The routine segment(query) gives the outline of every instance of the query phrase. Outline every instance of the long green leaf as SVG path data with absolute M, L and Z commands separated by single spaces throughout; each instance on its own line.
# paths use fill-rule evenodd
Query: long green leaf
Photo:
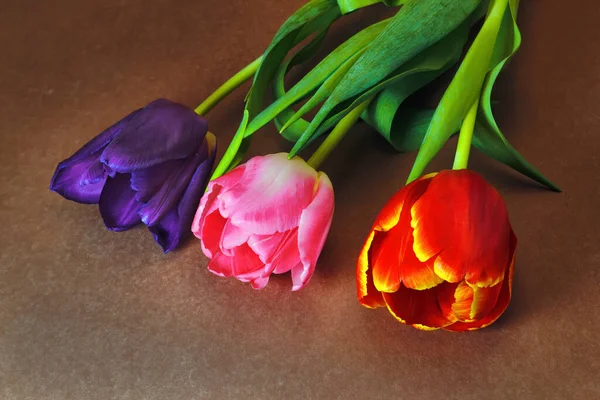
M 296 154 L 308 141 L 328 115 L 335 107 L 348 100 L 365 92 L 383 80 L 402 65 L 433 44 L 437 42 L 459 26 L 476 8 L 481 0 L 408 0 L 393 18 L 392 21 L 354 65 L 320 109 L 307 130 L 297 142 L 290 155 Z
M 509 0 L 493 0 L 490 5 L 490 10 L 482 27 L 460 66 L 456 74 L 442 98 L 436 110 L 408 179 L 409 183 L 422 175 L 426 167 L 447 141 L 453 133 L 452 129 L 463 120 L 471 106 L 479 95 L 486 75 L 490 68 L 494 47 Z
M 510 145 L 500 130 L 493 116 L 491 102 L 491 94 L 498 75 L 509 60 L 520 47 L 521 37 L 516 21 L 518 0 L 510 0 L 509 6 L 506 10 L 495 45 L 490 66 L 492 67 L 484 83 L 480 101 L 480 106 L 474 132 L 473 145 L 487 155 L 507 165 L 552 190 L 561 191 L 558 187 L 544 176 Z M 419 148 L 434 115 L 434 110 L 406 110 L 400 109 L 393 117 L 391 132 L 392 143 L 399 151 L 412 151 Z M 389 90 L 380 94 L 384 103 L 394 104 L 394 94 Z M 452 134 L 460 129 L 460 122 L 448 129 Z
M 510 7 L 506 10 L 494 52 L 493 63 L 493 68 L 486 79 L 484 84 L 476 126 L 473 139 L 473 145 L 489 156 L 505 164 L 554 191 L 559 191 L 561 189 L 544 176 L 513 148 L 502 133 L 494 118 L 491 105 L 491 95 L 495 83 L 502 69 L 519 48 L 521 43 L 521 35 L 516 22 L 516 17 L 519 0 L 510 0 Z
M 406 98 L 432 81 L 453 66 L 459 60 L 468 37 L 469 24 L 465 22 L 453 32 L 420 54 L 408 63 L 398 75 L 381 83 L 365 93 L 381 92 L 372 102 L 367 110 L 363 115 L 363 119 L 372 126 L 388 140 L 391 144 L 395 145 L 392 135 L 392 127 L 396 112 Z M 365 95 L 361 95 L 349 108 L 353 107 L 355 103 L 359 103 Z M 344 109 L 340 114 L 346 113 Z
M 291 49 L 313 33 L 317 35 L 326 30 L 335 20 L 341 16 L 341 12 L 335 0 L 311 0 L 295 12 L 280 28 L 264 54 L 263 59 L 255 75 L 252 86 L 246 97 L 245 116 L 248 124 L 258 115 L 263 105 L 266 91 L 279 67 Z M 213 179 L 230 170 L 241 160 L 250 143 L 250 137 L 244 137 L 247 124 L 242 123 L 227 151 L 228 157 L 222 158 L 213 175 Z
M 398 6 L 404 4 L 407 0 L 337 0 L 341 11 L 344 14 L 346 14 L 365 7 L 379 3 L 384 3 L 389 6 Z
M 300 101 L 321 85 L 333 74 L 339 74 L 338 70 L 351 58 L 364 51 L 369 44 L 382 32 L 389 22 L 388 19 L 367 27 L 346 41 L 328 55 L 315 67 L 308 73 L 286 93 L 278 98 L 250 122 L 245 133 L 246 138 L 252 134 L 274 118 L 284 110 L 290 107 Z M 284 64 L 279 67 L 287 70 L 288 65 Z M 345 68 L 346 71 L 353 64 L 349 64 Z

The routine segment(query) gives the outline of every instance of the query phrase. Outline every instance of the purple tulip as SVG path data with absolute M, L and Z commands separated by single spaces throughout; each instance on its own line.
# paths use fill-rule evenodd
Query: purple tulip
M 215 158 L 216 137 L 207 132 L 207 121 L 185 106 L 163 99 L 158 99 L 127 116 L 91 140 L 73 155 L 59 164 L 51 181 L 50 189 L 70 200 L 87 204 L 99 204 L 100 212 L 107 228 L 116 231 L 127 230 L 142 222 L 149 228 L 158 244 L 167 252 L 176 248 L 182 238 L 190 232 L 191 222 L 207 183 Z

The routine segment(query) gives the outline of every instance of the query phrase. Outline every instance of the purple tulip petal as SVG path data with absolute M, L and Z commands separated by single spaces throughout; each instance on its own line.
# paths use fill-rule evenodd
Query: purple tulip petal
M 131 188 L 136 191 L 136 199 L 141 203 L 147 203 L 156 193 L 160 191 L 162 187 L 171 177 L 174 172 L 182 169 L 188 159 L 179 159 L 177 160 L 171 160 L 142 170 L 136 171 L 131 174 Z
M 115 171 L 121 173 L 128 173 L 147 168 L 170 160 L 186 158 L 202 143 L 208 128 L 206 120 L 199 116 L 192 110 L 180 104 L 164 99 L 159 99 L 152 102 L 142 109 L 130 120 L 119 135 L 108 146 L 104 151 L 101 158 L 102 162 Z
M 196 169 L 182 197 L 176 210 L 172 210 L 164 216 L 155 224 L 149 226 L 149 229 L 153 234 L 156 241 L 163 249 L 165 253 L 171 251 L 177 247 L 183 238 L 191 233 L 190 229 L 193 217 L 206 186 L 215 160 L 216 153 L 215 144 L 209 142 L 214 141 L 214 137 L 206 137 L 209 141 L 207 150 L 210 154 Z M 202 149 L 199 153 L 207 154 Z
M 99 207 L 101 215 L 107 228 L 116 231 L 123 231 L 131 228 L 139 223 L 141 219 L 138 213 L 141 204 L 134 198 L 136 193 L 130 186 L 130 174 L 118 174 L 113 178 L 108 178 L 100 196 Z
M 132 114 L 107 129 L 92 139 L 74 154 L 60 163 L 57 168 L 51 180 L 50 189 L 51 190 L 70 200 L 86 204 L 97 204 L 99 200 L 101 192 L 106 180 L 106 174 L 100 159 L 102 152 L 109 143 L 120 132 L 123 125 L 133 114 Z
M 153 235 L 154 239 L 162 248 L 165 253 L 170 252 L 178 246 L 180 240 L 179 231 L 179 217 L 177 211 L 173 209 L 156 224 L 148 227 L 148 228 Z
M 97 204 L 106 180 L 106 174 L 104 171 L 103 166 L 98 159 L 100 154 L 92 154 L 86 157 L 80 158 L 66 167 L 58 167 L 51 181 L 50 189 L 67 199 L 81 203 L 88 204 Z
M 161 164 L 155 167 L 145 170 L 134 172 L 132 182 L 139 185 L 132 188 L 141 187 L 145 189 L 149 187 L 157 187 L 159 183 L 156 181 L 157 175 L 161 180 L 159 188 L 142 207 L 139 212 L 143 222 L 148 226 L 153 225 L 172 209 L 177 207 L 181 199 L 198 167 L 208 158 L 208 146 L 205 140 L 196 152 L 188 158 L 177 163 L 172 162 Z M 152 175 L 151 171 L 158 168 L 169 168 L 167 177 L 162 174 Z M 143 180 L 150 182 L 142 186 L 141 184 Z M 147 196 L 149 193 L 143 193 Z

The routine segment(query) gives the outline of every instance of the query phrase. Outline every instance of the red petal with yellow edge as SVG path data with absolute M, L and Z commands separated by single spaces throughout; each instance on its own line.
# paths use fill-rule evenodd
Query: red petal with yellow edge
M 447 319 L 453 322 L 459 321 L 458 320 L 452 308 L 452 307 L 455 302 L 455 292 L 458 285 L 459 284 L 455 283 L 443 282 L 436 288 L 438 297 L 438 303 L 443 314 Z
M 444 327 L 445 330 L 456 332 L 461 332 L 471 330 L 475 330 L 489 326 L 497 320 L 504 312 L 510 302 L 512 291 L 512 283 L 513 279 L 517 238 L 511 230 L 511 242 L 510 246 L 511 262 L 505 273 L 504 279 L 501 285 L 501 289 L 497 301 L 495 305 L 488 315 L 476 321 L 467 323 L 463 322 L 457 322 L 451 325 Z
M 369 253 L 375 236 L 375 232 L 371 231 L 362 249 L 358 259 L 356 275 L 358 300 L 363 305 L 370 308 L 384 307 L 385 303 L 380 293 L 375 288 L 371 272 L 369 268 Z
M 382 209 L 376 219 L 374 226 L 375 230 L 384 232 L 389 230 L 397 224 L 400 218 L 400 215 L 405 203 L 409 208 L 425 191 L 431 181 L 431 177 L 435 174 L 431 174 L 412 182 L 397 192 L 386 204 Z
M 422 263 L 414 256 L 411 222 L 411 207 L 425 191 L 429 184 L 429 180 L 419 180 L 405 187 L 399 192 L 400 196 L 393 198 L 389 203 L 396 202 L 396 209 L 399 213 L 396 219 L 396 225 L 386 232 L 381 234 L 383 238 L 378 246 L 372 246 L 372 265 L 374 284 L 378 291 L 390 293 L 398 290 L 401 280 L 405 287 L 422 290 L 434 287 L 442 281 L 434 272 L 432 263 Z
M 386 233 L 382 233 L 383 237 L 380 245 L 373 248 L 372 264 L 374 284 L 378 291 L 391 293 L 398 290 L 401 281 L 408 289 L 424 290 L 434 287 L 444 281 L 434 273 L 433 260 L 422 262 L 417 259 L 413 251 L 413 244 L 412 229 L 410 225 L 410 208 L 405 208 L 397 225 Z
M 450 170 L 441 172 L 431 180 L 428 188 L 411 209 L 412 219 L 411 225 L 414 229 L 414 250 L 419 260 L 427 260 L 437 255 L 434 265 L 435 273 L 448 282 L 458 282 L 465 280 L 472 285 L 483 287 L 494 286 L 502 280 L 509 260 L 510 236 L 511 229 L 505 204 L 497 191 L 475 172 L 468 170 Z
M 419 329 L 428 330 L 438 329 L 452 324 L 453 320 L 448 319 L 444 314 L 438 302 L 438 297 L 437 288 L 422 290 L 415 290 L 409 289 L 401 285 L 398 291 L 394 293 L 383 293 L 383 297 L 391 314 L 402 323 L 412 325 Z
M 486 288 L 471 287 L 465 282 L 461 282 L 458 286 L 455 293 L 455 302 L 451 308 L 459 321 L 466 322 L 471 322 L 480 319 L 489 314 L 495 305 L 502 287 L 502 282 L 492 287 Z

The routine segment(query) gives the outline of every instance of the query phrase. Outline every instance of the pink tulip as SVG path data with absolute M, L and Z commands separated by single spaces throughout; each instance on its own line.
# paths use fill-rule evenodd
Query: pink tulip
M 332 184 L 325 173 L 318 172 L 297 156 L 289 161 L 287 153 L 279 153 L 254 158 L 209 183 L 207 191 L 201 201 L 192 225 L 192 232 L 200 239 L 204 254 L 210 258 L 208 269 L 219 276 L 234 277 L 243 282 L 250 282 L 253 288 L 262 290 L 268 282 L 271 273 L 279 274 L 291 271 L 294 292 L 303 287 L 310 279 L 330 228 L 334 207 L 334 196 Z

